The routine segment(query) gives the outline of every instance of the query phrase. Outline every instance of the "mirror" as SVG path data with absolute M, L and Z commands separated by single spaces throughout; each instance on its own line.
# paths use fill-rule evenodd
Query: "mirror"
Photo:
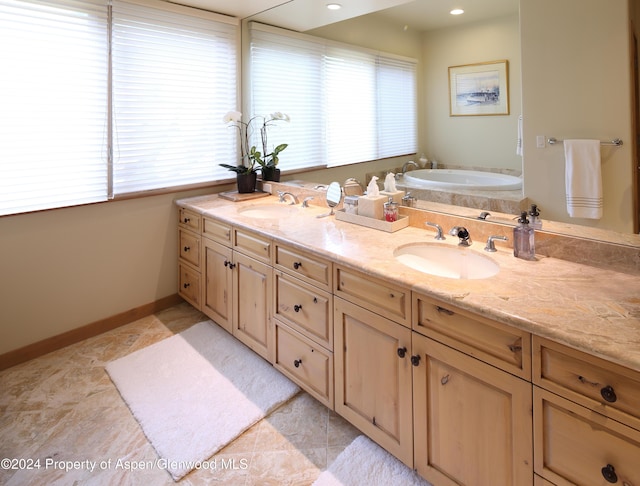
M 542 209 L 544 219 L 627 233 L 634 232 L 633 185 L 629 176 L 634 157 L 630 108 L 629 71 L 628 5 L 626 1 L 565 0 L 560 8 L 555 0 L 514 0 L 483 2 L 484 12 L 494 12 L 466 24 L 447 17 L 448 25 L 435 26 L 436 16 L 427 12 L 439 3 L 432 0 L 395 1 L 395 7 L 333 23 L 323 19 L 322 25 L 302 28 L 291 23 L 298 20 L 290 9 L 313 5 L 312 0 L 292 0 L 286 4 L 250 18 L 315 35 L 416 58 L 421 61 L 419 104 L 419 153 L 438 161 L 439 166 L 522 173 L 524 194 Z M 552 147 L 544 142 L 549 138 L 623 138 L 625 146 L 602 152 L 605 216 L 600 220 L 571 220 L 566 213 L 564 197 L 564 156 L 561 144 Z M 498 59 L 509 59 L 510 115 L 449 117 L 447 67 Z M 589 56 L 575 56 L 585 38 L 566 28 L 577 8 L 582 22 L 589 22 Z M 516 155 L 518 116 L 525 112 L 523 136 L 524 156 Z M 478 0 L 468 0 L 470 14 L 478 5 Z M 607 96 L 592 96 L 606 87 Z M 621 52 L 621 56 L 610 56 L 611 52 Z M 419 16 L 416 9 L 426 9 Z M 499 10 L 501 3 L 508 10 Z M 309 13 L 304 20 L 311 22 Z M 536 148 L 541 139 L 543 147 Z
M 330 213 L 325 214 L 317 216 L 319 218 L 334 215 L 334 208 L 339 205 L 342 199 L 342 189 L 339 182 L 331 182 L 327 188 L 326 195 L 326 200 L 327 206 L 331 208 Z

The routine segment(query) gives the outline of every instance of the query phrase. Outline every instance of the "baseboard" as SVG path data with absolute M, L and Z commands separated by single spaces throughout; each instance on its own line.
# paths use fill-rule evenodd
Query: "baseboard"
M 67 346 L 98 335 L 129 323 L 182 302 L 184 301 L 177 293 L 158 300 L 126 311 L 46 339 L 0 355 L 0 371 L 41 356 Z

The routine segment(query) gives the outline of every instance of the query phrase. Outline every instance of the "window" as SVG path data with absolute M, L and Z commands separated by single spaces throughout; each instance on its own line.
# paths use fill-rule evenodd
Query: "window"
M 107 0 L 0 0 L 0 208 L 0 215 L 9 214 L 102 201 L 123 194 L 228 178 L 228 173 L 217 164 L 237 159 L 237 135 L 222 122 L 223 113 L 236 108 L 238 96 L 238 21 L 218 15 L 163 2 L 114 0 L 111 25 Z
M 274 111 L 283 111 L 290 115 L 292 122 L 268 139 L 271 144 L 288 143 L 289 147 L 281 156 L 281 168 L 286 169 L 319 166 L 336 166 L 408 154 L 416 152 L 416 104 L 417 74 L 415 60 L 377 52 L 258 24 L 251 23 L 250 62 L 251 112 L 255 114 L 267 114 Z

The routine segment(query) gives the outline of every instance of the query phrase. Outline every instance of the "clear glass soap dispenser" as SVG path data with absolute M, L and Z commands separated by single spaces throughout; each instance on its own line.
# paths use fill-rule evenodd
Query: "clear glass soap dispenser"
M 527 212 L 523 211 L 520 218 L 518 220 L 518 224 L 514 229 L 513 248 L 515 257 L 527 260 L 535 260 L 535 253 L 534 230 L 529 224 L 529 220 L 527 218 Z

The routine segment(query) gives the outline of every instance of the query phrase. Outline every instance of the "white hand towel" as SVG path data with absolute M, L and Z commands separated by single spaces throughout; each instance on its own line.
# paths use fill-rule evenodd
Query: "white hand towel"
M 571 217 L 578 218 L 601 219 L 603 210 L 600 145 L 600 140 L 565 140 L 564 145 L 566 166 L 565 175 L 567 210 Z

